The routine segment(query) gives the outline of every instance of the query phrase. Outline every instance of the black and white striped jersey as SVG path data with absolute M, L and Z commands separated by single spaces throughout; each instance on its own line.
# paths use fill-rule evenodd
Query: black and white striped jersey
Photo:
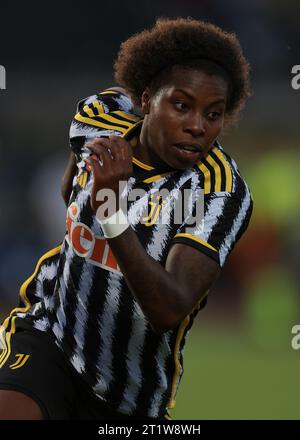
M 53 335 L 56 343 L 66 355 L 69 361 L 98 397 L 117 411 L 137 417 L 163 417 L 167 408 L 174 407 L 177 389 L 183 373 L 182 356 L 186 338 L 196 315 L 205 302 L 206 297 L 196 304 L 192 313 L 176 328 L 159 335 L 154 332 L 128 287 L 90 206 L 90 196 L 93 178 L 83 159 L 91 153 L 84 145 L 87 140 L 112 134 L 122 136 L 132 143 L 133 149 L 143 120 L 134 113 L 130 98 L 118 92 L 108 90 L 82 101 L 72 122 L 70 133 L 70 143 L 77 159 L 77 174 L 74 178 L 73 189 L 67 213 L 66 234 L 62 245 L 47 254 L 41 259 L 33 276 L 22 286 L 21 293 L 23 308 L 16 309 L 15 315 L 32 323 L 35 328 Z M 142 163 L 133 157 L 133 175 L 128 179 L 127 195 L 138 189 L 143 189 L 145 196 L 127 202 L 129 221 L 147 253 L 164 266 L 171 245 L 177 242 L 192 246 L 215 260 L 222 266 L 237 241 L 246 229 L 251 215 L 252 207 L 251 195 L 234 162 L 216 141 L 207 155 L 192 168 L 185 170 L 175 170 L 165 164 L 157 168 Z M 180 222 L 175 221 L 176 202 L 186 189 L 192 194 L 202 191 L 204 203 L 203 215 L 191 225 L 187 220 L 188 216 L 184 215 Z M 195 210 L 194 200 L 188 203 L 190 214 Z M 163 189 L 167 190 L 168 197 L 156 196 Z

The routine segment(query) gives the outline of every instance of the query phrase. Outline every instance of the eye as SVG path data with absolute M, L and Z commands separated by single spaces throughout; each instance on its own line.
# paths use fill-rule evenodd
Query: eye
M 185 102 L 181 101 L 176 101 L 174 105 L 175 105 L 176 109 L 180 111 L 185 111 L 188 109 L 188 105 Z
M 210 112 L 208 115 L 208 118 L 213 121 L 217 120 L 222 117 L 223 113 L 215 111 L 212 111 L 214 112 Z

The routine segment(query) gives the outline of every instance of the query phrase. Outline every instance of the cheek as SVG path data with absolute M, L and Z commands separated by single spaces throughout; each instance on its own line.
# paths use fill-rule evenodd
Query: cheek
M 214 124 L 209 128 L 208 132 L 210 137 L 214 139 L 219 136 L 223 128 L 223 121 L 217 121 L 219 122 Z
M 151 130 L 150 129 L 151 136 L 150 134 L 151 140 L 151 147 L 156 150 L 160 150 L 168 141 L 170 137 L 170 133 L 172 133 L 172 130 L 170 128 L 170 124 L 168 119 L 167 121 L 163 114 L 157 114 L 151 118 L 150 124 Z

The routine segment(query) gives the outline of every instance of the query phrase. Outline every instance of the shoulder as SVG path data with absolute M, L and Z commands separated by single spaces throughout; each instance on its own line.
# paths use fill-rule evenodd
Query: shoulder
M 122 88 L 113 87 L 90 96 L 79 101 L 76 113 L 71 123 L 70 132 L 70 139 L 71 147 L 74 152 L 78 152 L 86 141 L 92 138 L 106 136 L 113 134 L 124 136 L 127 132 L 133 128 L 135 124 L 141 120 L 141 116 L 136 111 L 130 98 Z
M 220 144 L 216 141 L 206 157 L 197 162 L 196 168 L 202 177 L 204 193 L 206 195 L 220 196 L 225 195 L 237 198 L 241 197 L 247 193 L 250 195 L 250 191 L 248 186 L 241 174 L 234 159 L 227 153 L 223 149 Z
M 134 110 L 133 104 L 129 96 L 124 89 L 117 87 L 111 87 L 88 97 L 80 100 L 77 105 L 77 112 L 87 111 L 88 113 L 92 113 L 87 109 L 91 109 L 94 114 L 97 115 L 101 113 L 108 113 L 119 110 L 127 112 L 131 114 Z

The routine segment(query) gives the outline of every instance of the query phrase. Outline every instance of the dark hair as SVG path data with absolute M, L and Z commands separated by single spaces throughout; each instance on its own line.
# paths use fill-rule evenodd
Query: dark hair
M 115 79 L 122 86 L 126 88 L 135 104 L 140 106 L 142 94 L 147 86 L 153 91 L 157 91 L 166 80 L 172 66 L 178 65 L 205 71 L 208 75 L 216 74 L 222 76 L 228 82 L 230 91 L 226 107 L 226 115 L 228 120 L 234 119 L 243 107 L 247 98 L 250 94 L 249 73 L 249 65 L 243 54 L 240 44 L 235 34 L 226 32 L 213 24 L 188 18 L 166 19 L 161 17 L 150 30 L 145 30 L 136 34 L 122 43 L 114 66 L 115 70 Z

